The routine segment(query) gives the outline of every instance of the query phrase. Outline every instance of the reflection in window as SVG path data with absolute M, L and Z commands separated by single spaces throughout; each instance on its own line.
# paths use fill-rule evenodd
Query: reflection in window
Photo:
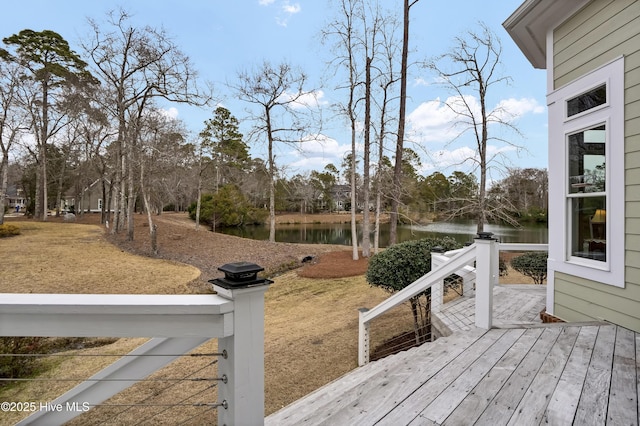
M 603 125 L 573 134 L 568 136 L 569 150 L 569 193 L 582 193 L 605 192 L 605 126 Z
M 573 198 L 571 201 L 571 256 L 586 258 L 606 262 L 606 242 L 607 238 L 606 225 L 606 197 L 585 197 Z
M 599 125 L 583 131 L 568 135 L 568 195 L 569 199 L 571 239 L 569 255 L 606 262 L 606 241 L 607 237 L 606 204 L 606 125 Z
M 590 91 L 567 101 L 567 117 L 573 116 L 606 103 L 606 85 L 602 85 Z

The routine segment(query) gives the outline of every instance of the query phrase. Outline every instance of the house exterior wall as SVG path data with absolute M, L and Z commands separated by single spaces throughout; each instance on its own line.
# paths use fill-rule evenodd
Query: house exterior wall
M 569 321 L 577 321 L 591 319 L 604 319 L 640 332 L 640 104 L 640 2 L 635 0 L 594 0 L 553 31 L 553 88 L 558 89 L 620 56 L 624 56 L 624 147 L 625 241 L 615 242 L 625 246 L 625 288 L 614 287 L 563 273 L 555 272 L 554 315 Z

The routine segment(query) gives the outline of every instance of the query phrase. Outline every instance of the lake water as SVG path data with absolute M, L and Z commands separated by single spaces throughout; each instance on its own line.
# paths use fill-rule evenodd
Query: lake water
M 344 224 L 303 224 L 277 225 L 276 230 L 276 242 L 323 244 L 351 245 L 351 230 L 349 222 Z M 471 242 L 475 236 L 476 224 L 471 221 L 462 221 L 458 222 L 436 222 L 425 225 L 398 225 L 398 242 L 431 237 L 441 237 L 448 236 L 462 243 Z M 519 243 L 548 243 L 548 231 L 546 225 L 540 224 L 528 225 L 518 228 L 502 225 L 487 224 L 484 231 L 493 232 L 495 238 L 502 242 Z M 249 226 L 242 228 L 231 228 L 217 231 L 228 234 L 248 238 L 262 240 L 268 240 L 270 229 L 266 226 Z M 388 246 L 389 224 L 381 224 L 380 247 Z M 361 227 L 358 227 L 358 238 L 361 242 Z M 373 232 L 370 238 L 373 244 Z

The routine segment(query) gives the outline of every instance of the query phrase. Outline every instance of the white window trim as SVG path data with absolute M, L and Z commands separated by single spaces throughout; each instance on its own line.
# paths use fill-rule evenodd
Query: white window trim
M 620 57 L 552 92 L 547 96 L 549 111 L 549 243 L 549 269 L 554 272 L 560 272 L 618 287 L 625 287 L 625 235 L 624 198 L 625 194 L 624 179 L 624 58 Z M 606 157 L 607 237 L 607 261 L 603 262 L 569 256 L 570 251 L 568 229 L 570 214 L 567 181 L 568 171 L 567 135 L 604 122 L 607 130 Z M 567 118 L 566 111 L 566 101 L 602 84 L 607 83 L 607 100 L 606 104 Z

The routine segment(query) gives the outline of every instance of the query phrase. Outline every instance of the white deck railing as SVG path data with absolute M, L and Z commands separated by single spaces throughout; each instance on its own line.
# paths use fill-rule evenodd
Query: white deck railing
M 262 424 L 264 419 L 264 294 L 268 287 L 268 280 L 264 285 L 229 289 L 214 286 L 218 295 L 91 295 L 69 294 L 0 294 L 0 336 L 89 337 L 153 337 L 149 341 L 52 402 L 54 406 L 68 407 L 88 405 L 95 406 L 166 365 L 212 338 L 218 338 L 218 352 L 228 354 L 218 360 L 218 375 L 225 378 L 218 384 L 218 424 Z M 81 413 L 77 410 L 40 410 L 18 424 L 40 425 L 63 424 Z
M 463 294 L 468 295 L 472 293 L 475 287 L 475 325 L 481 328 L 490 329 L 492 325 L 493 305 L 493 286 L 498 283 L 499 275 L 499 251 L 548 251 L 548 244 L 499 243 L 488 234 L 484 234 L 479 238 L 475 239 L 475 243 L 465 248 L 444 253 L 431 253 L 432 270 L 402 290 L 394 294 L 370 310 L 365 308 L 359 309 L 359 327 L 358 360 L 360 366 L 369 362 L 370 342 L 370 322 L 384 313 L 431 288 L 432 302 L 432 312 L 438 312 L 443 305 L 444 289 L 443 280 L 454 273 L 463 278 Z

